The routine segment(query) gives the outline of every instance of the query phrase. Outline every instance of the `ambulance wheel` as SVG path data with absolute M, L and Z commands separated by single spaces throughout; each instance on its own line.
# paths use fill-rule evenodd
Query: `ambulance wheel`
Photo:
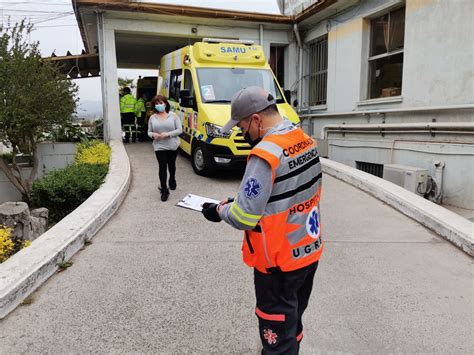
M 207 152 L 205 148 L 200 142 L 193 142 L 191 154 L 191 161 L 193 169 L 196 174 L 203 176 L 207 176 L 211 175 L 214 171 L 214 167 L 212 165 L 212 155 Z

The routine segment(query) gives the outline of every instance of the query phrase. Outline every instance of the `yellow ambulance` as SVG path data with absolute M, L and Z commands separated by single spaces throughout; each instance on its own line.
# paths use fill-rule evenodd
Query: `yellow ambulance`
M 239 129 L 235 128 L 230 132 L 223 133 L 219 129 L 230 119 L 230 103 L 233 96 L 238 90 L 250 86 L 259 86 L 264 88 L 274 96 L 280 113 L 295 124 L 299 124 L 299 118 L 286 100 L 280 87 L 264 55 L 262 47 L 250 41 L 206 39 L 198 42 L 170 53 L 162 57 L 160 65 L 160 77 L 162 82 L 160 93 L 168 98 L 171 108 L 180 117 L 183 127 L 180 148 L 190 156 L 193 169 L 198 175 L 209 175 L 218 168 L 231 169 L 244 166 L 250 149 Z

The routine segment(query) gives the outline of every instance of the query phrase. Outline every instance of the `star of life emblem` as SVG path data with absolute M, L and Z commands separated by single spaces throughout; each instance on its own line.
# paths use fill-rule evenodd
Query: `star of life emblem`
M 270 344 L 271 345 L 276 343 L 278 335 L 275 333 L 270 329 L 264 329 L 264 335 L 263 335 L 265 340 L 267 340 L 268 344 Z
M 317 239 L 320 235 L 320 223 L 319 212 L 318 207 L 314 207 L 309 214 L 306 221 L 306 228 L 307 232 L 312 238 Z
M 258 180 L 252 177 L 246 180 L 244 191 L 246 196 L 246 197 L 251 199 L 259 195 L 261 189 L 261 185 Z

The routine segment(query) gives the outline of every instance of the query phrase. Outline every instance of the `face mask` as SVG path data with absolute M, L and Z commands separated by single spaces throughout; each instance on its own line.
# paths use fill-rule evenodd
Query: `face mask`
M 250 121 L 249 126 L 246 133 L 245 132 L 244 139 L 252 148 L 256 146 L 262 139 L 261 137 L 257 137 L 256 139 L 252 139 L 249 133 L 250 126 L 252 122 L 253 121 Z
M 165 110 L 165 104 L 156 104 L 155 106 L 155 110 L 160 113 L 164 112 Z

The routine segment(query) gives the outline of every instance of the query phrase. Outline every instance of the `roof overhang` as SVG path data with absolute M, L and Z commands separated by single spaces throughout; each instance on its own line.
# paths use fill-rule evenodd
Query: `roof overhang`
M 206 23 L 213 23 L 224 20 L 231 21 L 247 22 L 252 23 L 256 26 L 260 23 L 289 25 L 293 22 L 293 18 L 289 16 L 246 12 L 224 10 L 187 6 L 163 4 L 137 2 L 126 0 L 73 0 L 73 6 L 81 35 L 87 52 L 93 51 L 96 41 L 96 29 L 94 28 L 96 20 L 96 13 L 106 12 L 112 14 L 116 17 L 127 17 L 132 16 L 137 19 L 142 18 L 152 18 L 183 22 L 190 21 Z
M 309 27 L 323 18 L 345 7 L 355 0 L 320 0 L 294 16 L 224 10 L 187 6 L 139 2 L 127 0 L 71 0 L 85 49 L 84 53 L 77 56 L 67 55 L 63 57 L 54 57 L 48 58 L 59 63 L 62 72 L 72 78 L 90 77 L 99 75 L 99 63 L 97 43 L 98 38 L 97 25 L 97 14 L 106 12 L 108 18 L 124 20 L 151 21 L 199 25 L 210 25 L 227 27 L 233 23 L 238 27 L 257 28 L 262 24 L 268 29 L 292 30 L 292 24 L 298 24 L 303 27 Z M 132 68 L 151 69 L 157 67 L 155 59 L 138 63 L 133 60 L 129 53 L 140 53 L 143 58 L 156 58 L 176 49 L 201 40 L 200 36 L 163 36 L 159 37 L 150 33 L 140 33 L 138 28 L 136 32 L 130 33 L 123 31 L 116 31 L 117 55 L 117 66 L 124 68 Z M 141 41 L 136 41 L 138 33 Z
M 339 2 L 336 0 L 320 0 L 295 16 L 291 16 L 250 12 L 223 10 L 199 7 L 139 2 L 127 0 L 72 0 L 73 6 L 86 52 L 94 51 L 94 47 L 96 44 L 96 14 L 101 12 L 114 13 L 118 16 L 133 16 L 138 19 L 148 17 L 165 18 L 169 21 L 174 19 L 176 21 L 187 22 L 192 21 L 198 23 L 200 21 L 205 24 L 210 23 L 218 25 L 219 21 L 222 23 L 232 21 L 238 21 L 243 26 L 257 26 L 260 24 L 283 28 L 306 20 L 314 15 Z
M 57 56 L 53 54 L 52 56 L 45 59 L 57 64 L 60 71 L 63 74 L 67 77 L 72 79 L 92 77 L 95 77 L 100 75 L 99 57 L 97 53 L 85 53 L 83 50 L 83 53 L 79 55 L 73 55 L 68 52 L 66 56 Z

